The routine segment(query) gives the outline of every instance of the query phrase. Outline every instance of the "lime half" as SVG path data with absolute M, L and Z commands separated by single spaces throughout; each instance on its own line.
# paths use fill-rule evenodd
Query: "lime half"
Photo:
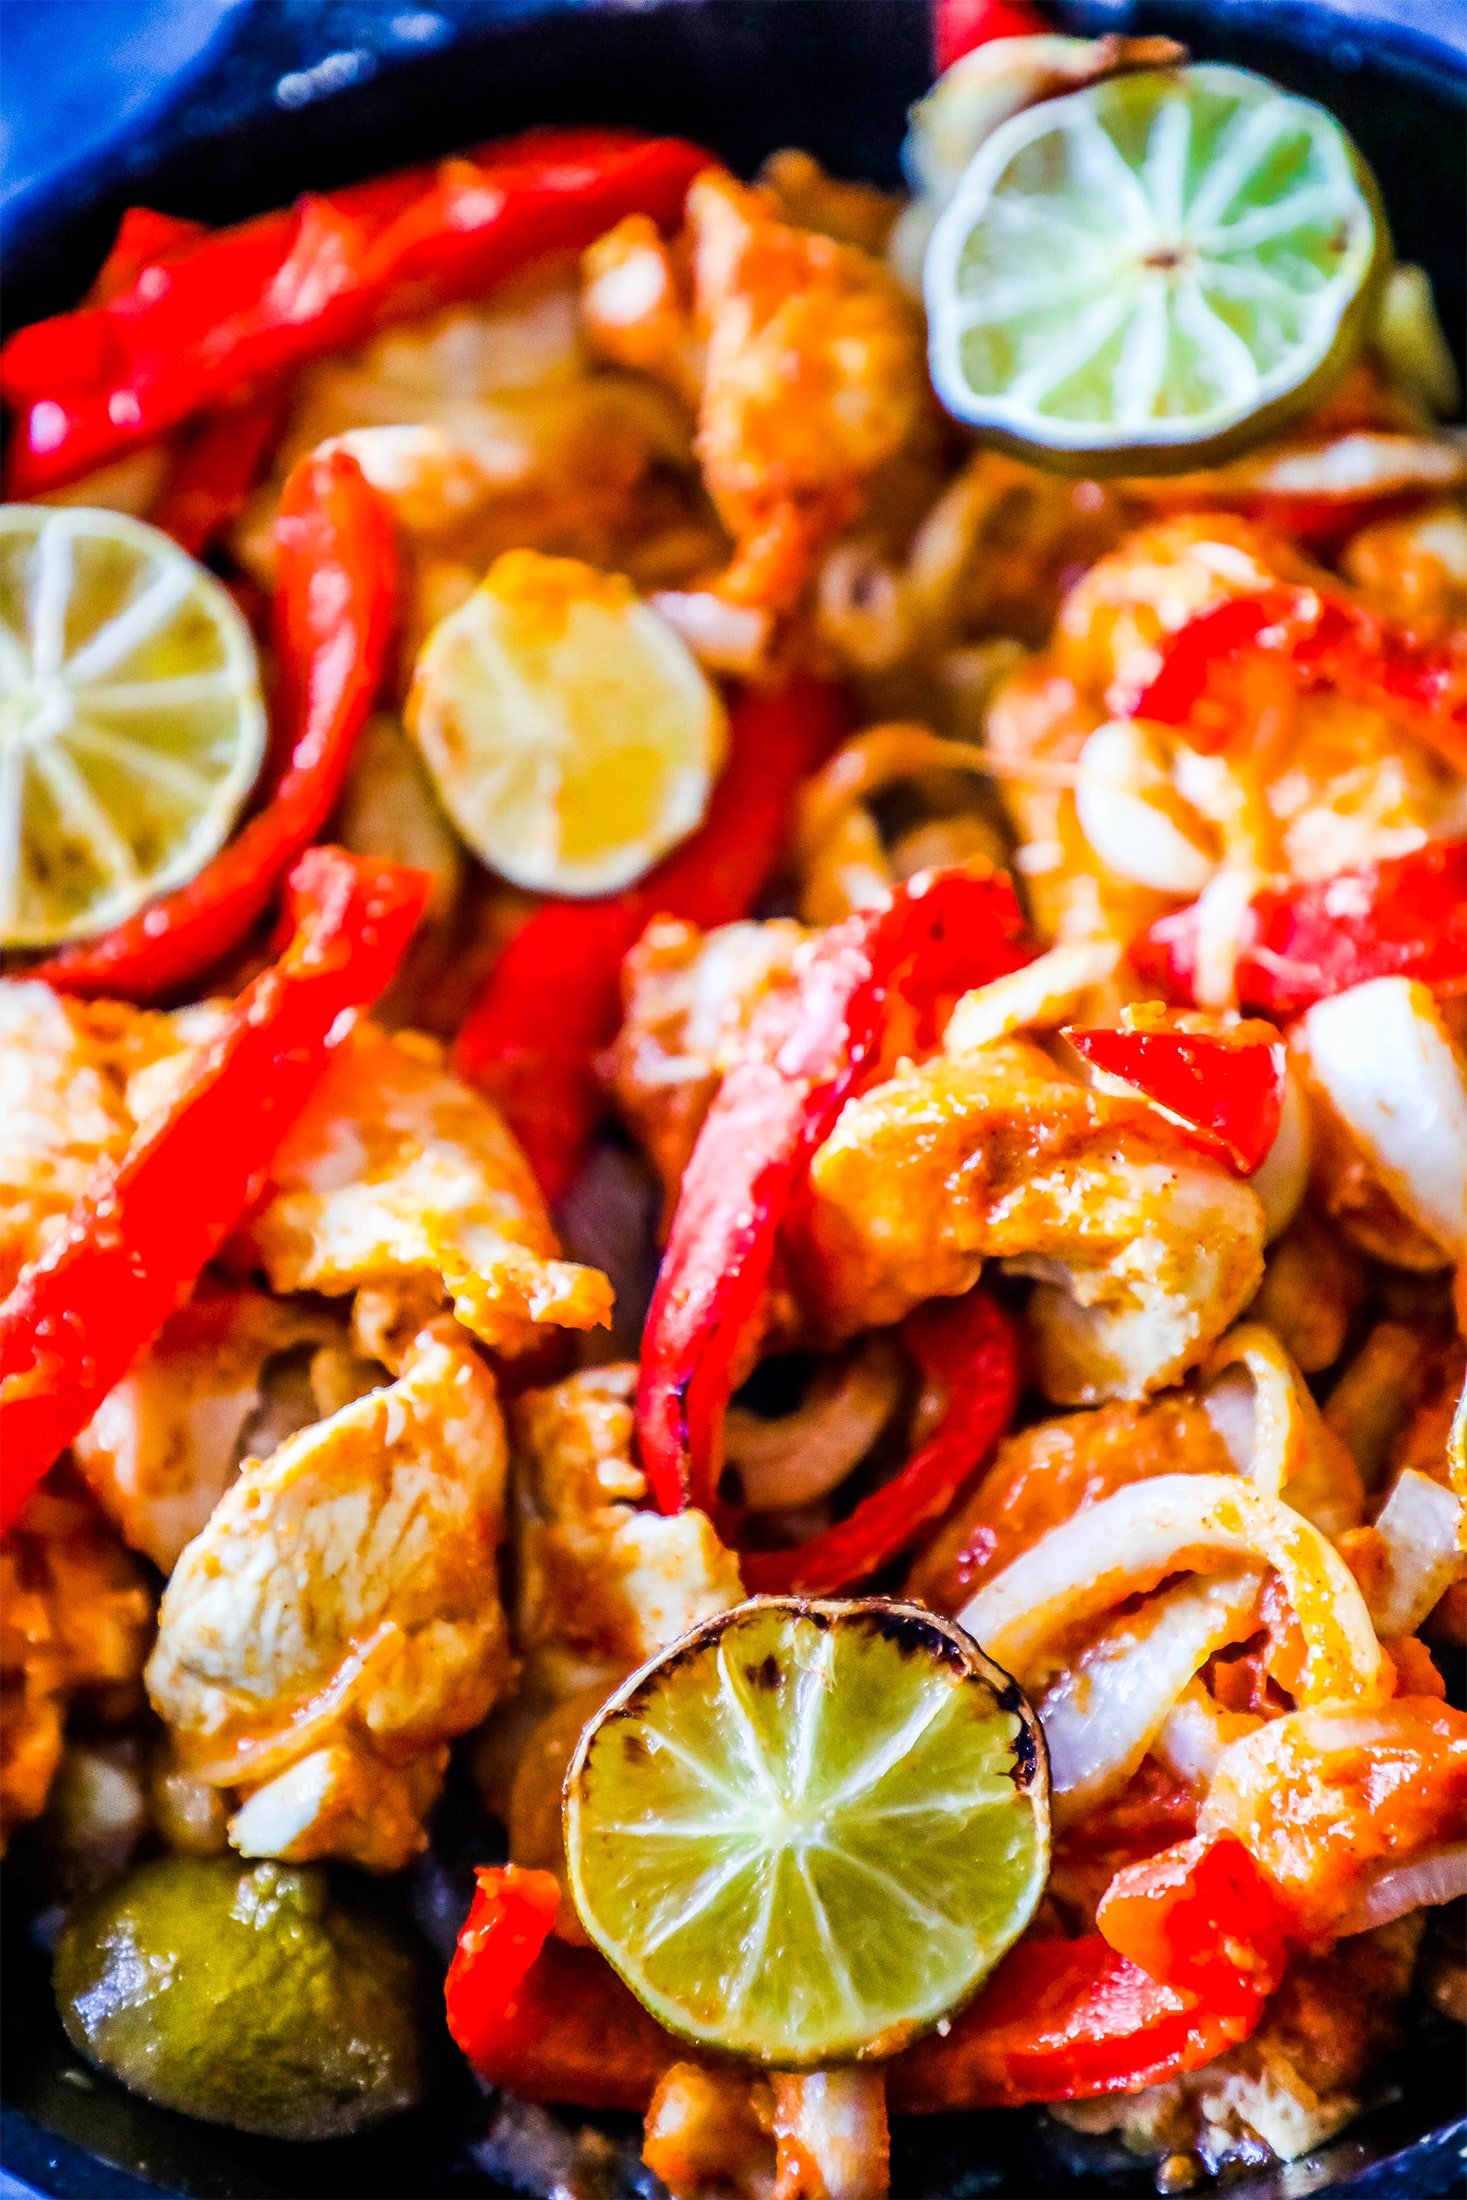
M 129 917 L 151 898 L 189 880 L 223 844 L 259 771 L 268 730 L 255 649 L 248 626 L 225 589 L 166 535 L 128 516 L 102 509 L 0 506 L 0 946 L 43 947 L 100 931 Z
M 1138 468 L 1197 464 L 1259 434 L 1309 401 L 1344 366 L 1363 334 L 1389 247 L 1375 186 L 1344 130 L 1326 111 L 1245 70 L 1208 66 L 1122 76 L 1029 109 L 999 127 L 974 156 L 933 235 L 924 266 L 934 382 L 949 410 L 1049 463 Z
M 1016 1687 L 953 1621 L 886 1599 L 817 1602 L 757 1598 L 698 1627 L 627 1681 L 585 1731 L 567 1776 L 564 1827 L 572 1891 L 588 1935 L 664 2026 L 700 2044 L 778 2067 L 803 2068 L 894 2052 L 969 1996 L 1028 1923 L 1043 1891 L 1049 1856 L 1048 1773 L 1039 1723 Z

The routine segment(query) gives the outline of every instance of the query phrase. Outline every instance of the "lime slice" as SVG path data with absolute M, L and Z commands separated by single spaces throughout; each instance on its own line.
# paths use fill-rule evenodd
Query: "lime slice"
M 516 549 L 501 556 L 472 595 L 433 630 L 418 656 L 406 716 L 446 809 L 467 842 L 490 868 L 523 887 L 566 895 L 600 895 L 631 884 L 700 823 L 725 752 L 725 716 L 719 696 L 673 628 L 638 598 L 628 581 L 575 560 Z
M 268 730 L 255 649 L 247 624 L 223 587 L 164 534 L 133 518 L 102 509 L 0 506 L 0 945 L 39 948 L 103 930 L 194 875 L 225 841 L 261 765 Z
M 1221 455 L 1307 404 L 1344 365 L 1365 331 L 1389 247 L 1375 186 L 1343 128 L 1322 109 L 1245 70 L 1209 66 L 1120 76 L 1015 115 L 980 146 L 935 230 L 924 265 L 934 382 L 950 411 L 1050 464 L 1163 469 Z
M 1030 1920 L 1045 1884 L 1049 1849 L 1048 1772 L 1039 1723 L 1016 1687 L 951 1620 L 882 1598 L 820 1602 L 764 1597 L 705 1622 L 626 1681 L 584 1733 L 566 1779 L 565 1828 L 571 1886 L 586 1932 L 664 2026 L 700 2044 L 787 2069 L 892 2053 L 971 1994 Z

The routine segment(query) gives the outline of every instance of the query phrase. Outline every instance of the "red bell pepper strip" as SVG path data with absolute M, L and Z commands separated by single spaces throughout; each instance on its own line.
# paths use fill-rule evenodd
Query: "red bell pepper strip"
M 588 2108 L 644 2110 L 664 2070 L 689 2052 L 639 2004 L 597 1951 L 549 1938 L 561 1894 L 553 1874 L 506 1865 L 477 1871 L 478 1890 L 449 1970 L 445 1990 L 448 2030 L 481 2076 L 528 2099 L 572 2102 Z
M 1157 1980 L 1198 1998 L 1208 2010 L 1252 2009 L 1261 1991 L 1272 1992 L 1282 1974 L 1291 1935 L 1291 1914 L 1240 1841 L 1224 1836 L 1190 1840 L 1118 1871 L 1099 1904 L 1096 1923 L 1105 1941 Z
M 278 579 L 275 607 L 290 753 L 261 808 L 193 880 L 94 942 L 66 949 L 35 972 L 62 992 L 151 1000 L 176 992 L 238 945 L 268 908 L 290 863 L 324 828 L 339 798 L 353 747 L 378 691 L 390 641 L 395 602 L 396 560 L 391 514 L 352 458 L 340 450 L 303 458 L 286 484 L 277 525 Z
M 538 258 L 582 249 L 627 213 L 646 213 L 667 228 L 676 225 L 690 180 L 711 158 L 686 141 L 608 129 L 536 130 L 459 158 L 359 185 L 189 241 L 170 236 L 117 295 L 18 331 L 0 352 L 0 388 L 19 416 L 10 458 L 11 495 L 32 498 L 142 443 L 155 441 L 195 413 L 231 402 L 327 351 L 359 341 L 376 326 L 482 293 Z
M 1136 1089 L 1157 1106 L 1180 1118 L 1202 1143 L 1228 1161 L 1239 1174 L 1251 1175 L 1271 1149 L 1280 1126 L 1285 1078 L 1285 1049 L 1272 1025 L 1249 1022 L 1209 1035 L 1162 1029 L 1069 1028 L 1063 1036 L 1096 1069 Z
M 265 470 L 284 423 L 286 394 L 277 389 L 245 404 L 205 416 L 185 436 L 171 460 L 169 474 L 151 520 L 192 555 L 201 556 L 231 522 Z
M 954 2018 L 946 2036 L 928 2035 L 890 2065 L 889 2103 L 895 2112 L 920 2113 L 1085 2098 L 1142 2088 L 1205 2064 L 1256 2029 L 1272 1985 L 1265 1970 L 1250 1971 L 1220 2007 L 1155 1979 L 1096 1934 L 1079 1939 L 1025 1938 L 1009 1953 L 979 1996 Z
M 743 1344 L 759 1313 L 780 1227 L 807 1164 L 853 1093 L 878 1071 L 890 1013 L 899 1007 L 930 1019 L 938 1001 L 1022 964 L 1023 919 L 1007 877 L 941 872 L 896 888 L 887 901 L 829 928 L 805 956 L 792 986 L 771 994 L 756 1013 L 740 1058 L 723 1080 L 688 1164 L 647 1321 L 636 1405 L 640 1458 L 655 1504 L 665 1513 L 710 1501 L 718 1478 L 723 1414 Z
M 1026 4 L 1026 0 L 934 0 L 934 49 L 937 72 L 941 73 L 968 52 L 999 38 L 1043 34 L 1054 29 L 1035 6 Z
M 0 1310 L 0 1529 L 10 1527 L 32 1489 L 178 1307 L 241 1214 L 277 1148 L 360 1009 L 379 995 L 397 969 L 423 910 L 430 880 L 401 866 L 357 861 L 336 848 L 316 848 L 300 858 L 288 882 L 294 933 L 284 953 L 232 1004 L 219 1035 L 205 1047 L 177 1101 L 140 1131 L 120 1160 L 102 1161 L 51 1247 L 24 1270 Z
M 1262 889 L 1247 909 L 1234 981 L 1239 1003 L 1281 1017 L 1301 1012 L 1316 1001 L 1381 976 L 1407 975 L 1446 995 L 1467 992 L 1467 840 L 1435 841 L 1407 854 L 1319 880 Z M 1182 1002 L 1194 998 L 1201 919 L 1195 902 L 1157 921 L 1129 953 L 1138 970 Z
M 1021 1383 L 1021 1345 L 1013 1322 L 990 1296 L 978 1290 L 959 1300 L 933 1302 L 907 1318 L 903 1337 L 925 1380 L 941 1385 L 949 1402 L 939 1426 L 893 1479 L 863 1499 L 845 1520 L 791 1550 L 741 1553 L 741 1570 L 748 1593 L 828 1594 L 867 1577 L 903 1550 L 950 1507 L 963 1485 L 991 1452 L 1013 1419 Z
M 614 1037 L 621 1015 L 621 970 L 624 957 L 656 915 L 672 915 L 710 928 L 746 915 L 784 856 L 798 787 L 825 760 L 846 731 L 847 717 L 837 689 L 806 679 L 774 693 L 745 690 L 732 707 L 729 758 L 700 829 L 637 887 L 606 901 L 547 901 L 502 953 L 461 1028 L 454 1057 L 459 1073 L 494 1100 L 520 1140 L 547 1200 L 558 1201 L 578 1171 L 606 1105 L 594 1061 Z
M 145 268 L 161 263 L 173 251 L 208 235 L 206 224 L 142 207 L 133 207 L 125 210 L 112 246 L 87 295 L 88 305 L 105 305 L 133 290 Z
M 1133 705 L 1135 716 L 1183 728 L 1199 748 L 1221 751 L 1232 737 L 1238 720 L 1230 677 L 1260 657 L 1281 663 L 1304 689 L 1327 687 L 1390 714 L 1438 752 L 1454 770 L 1467 773 L 1467 656 L 1451 647 L 1421 644 L 1382 618 L 1347 599 L 1311 589 L 1281 586 L 1260 596 L 1232 598 L 1184 625 L 1168 644 L 1161 668 Z

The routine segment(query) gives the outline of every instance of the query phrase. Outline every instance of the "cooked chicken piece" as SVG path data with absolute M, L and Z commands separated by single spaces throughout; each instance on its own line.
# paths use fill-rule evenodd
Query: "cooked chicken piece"
M 1219 1764 L 1197 1822 L 1201 1835 L 1230 1834 L 1244 1843 L 1307 1929 L 1321 1935 L 1346 1931 L 1382 1874 L 1441 1842 L 1459 1840 L 1467 1801 L 1467 1715 L 1434 1697 L 1404 1695 L 1364 1711 L 1343 1702 L 1289 1713 L 1230 1746 Z
M 479 1721 L 510 1680 L 511 1660 L 495 1560 L 502 1536 L 506 1446 L 492 1375 L 449 1323 L 416 1339 L 401 1378 L 291 1438 L 268 1460 L 250 1460 L 178 1563 L 164 1597 L 147 1687 L 185 1769 L 216 1786 L 247 1792 L 229 1830 L 236 1848 L 298 1860 L 330 1854 L 380 1871 L 398 1868 L 426 1844 L 420 1818 L 439 1788 L 451 1739 Z
M 645 2121 L 643 2159 L 676 2200 L 806 2200 L 883 2200 L 889 2189 L 885 2075 L 879 2068 L 765 2076 L 686 2062 L 672 2065 L 657 2087 Z
M 964 1293 L 990 1256 L 1040 1281 L 1028 1310 L 1041 1386 L 1057 1404 L 1144 1396 L 1186 1373 L 1253 1295 L 1262 1274 L 1263 1211 L 1252 1189 L 1180 1141 L 1146 1106 L 1092 1091 L 1062 1075 L 1036 1046 L 1009 1039 L 967 1056 L 908 1066 L 847 1105 L 812 1164 L 807 1233 L 793 1260 L 796 1289 L 822 1329 L 834 1339 L 897 1321 L 926 1298 Z
M 708 493 L 735 546 L 734 562 L 717 585 L 729 600 L 781 614 L 795 607 L 823 546 L 860 516 L 873 475 L 894 458 L 931 410 L 919 318 L 881 263 L 859 248 L 779 220 L 772 196 L 710 170 L 690 190 L 683 244 L 691 263 L 690 295 L 684 305 L 677 252 L 656 246 L 641 224 L 625 224 L 593 248 L 587 262 L 589 331 L 608 356 L 655 372 L 686 393 L 700 374 L 697 449 Z
M 773 2200 L 776 2175 L 773 2096 L 769 2079 L 740 2069 L 687 2061 L 673 2064 L 659 2082 L 645 2117 L 642 2160 L 675 2200 L 708 2200 L 715 2194 L 726 2200 Z
M 1259 2143 L 1280 2160 L 1292 2161 L 1324 2144 L 1354 2118 L 1377 2068 L 1399 2038 L 1399 2014 L 1411 1981 L 1422 1930 L 1419 1915 L 1344 1941 L 1324 1955 L 1296 1957 L 1254 2036 L 1196 2071 L 1138 2092 L 1052 2106 L 1050 2114 L 1086 2133 L 1116 2133 L 1136 2155 L 1199 2154 L 1209 2171 L 1257 2166 Z
M 1457 501 L 1443 500 L 1402 516 L 1377 521 L 1352 537 L 1341 558 L 1342 569 L 1374 607 L 1418 631 L 1438 632 L 1467 624 L 1467 515 Z
M 680 920 L 663 918 L 651 923 L 623 965 L 624 1020 L 604 1065 L 615 1104 L 659 1174 L 671 1207 L 706 1112 L 760 1002 L 789 972 L 795 948 L 807 934 L 790 920 L 733 923 L 707 932 Z
M 364 1022 L 341 1049 L 275 1159 L 269 1193 L 242 1233 L 241 1247 L 262 1266 L 274 1291 L 341 1293 L 367 1290 L 408 1302 L 407 1335 L 446 1303 L 481 1341 L 509 1354 L 528 1350 L 545 1324 L 584 1330 L 607 1323 L 611 1288 L 601 1273 L 557 1258 L 557 1241 L 527 1163 L 493 1106 L 447 1070 L 438 1044 L 412 1032 L 391 1036 Z
M 338 1335 L 337 1325 L 321 1312 L 242 1290 L 195 1299 L 170 1320 L 148 1353 L 109 1394 L 74 1445 L 75 1456 L 99 1501 L 130 1544 L 168 1573 L 186 1544 L 201 1531 L 240 1463 L 247 1439 L 263 1449 L 259 1430 L 250 1425 L 261 1409 L 263 1372 L 269 1359 L 306 1344 L 323 1345 Z
M 152 1063 L 178 1053 L 182 1041 L 172 1018 L 119 1003 L 66 1000 L 40 981 L 0 980 L 0 1297 L 7 1295 L 23 1265 L 44 1250 L 100 1159 L 124 1153 L 136 1126 L 140 1101 L 129 1083 Z
M 1132 1482 L 1170 1473 L 1227 1473 L 1233 1464 L 1221 1437 L 1199 1399 L 1179 1391 L 1139 1404 L 1123 1402 L 1045 1420 L 1006 1439 L 974 1492 L 943 1525 L 914 1563 L 907 1581 L 907 1592 L 942 1611 L 957 1612 L 982 1581 L 997 1573 L 1056 1524 Z
M 535 277 L 484 303 L 460 305 L 376 336 L 358 352 L 325 359 L 302 375 L 271 480 L 250 501 L 231 537 L 235 554 L 263 586 L 274 579 L 273 523 L 283 479 L 299 457 L 324 441 L 341 437 L 394 507 L 406 556 L 406 642 L 449 608 L 442 593 L 459 571 L 472 587 L 502 550 L 527 546 L 633 572 L 641 585 L 675 585 L 726 555 L 726 545 L 698 489 L 690 408 L 646 377 L 605 370 L 589 357 L 581 334 L 576 286 L 561 272 L 548 282 Z
M 881 190 L 865 183 L 845 180 L 828 173 L 808 151 L 790 146 L 770 154 L 759 173 L 758 184 L 773 200 L 781 217 L 798 228 L 815 231 L 879 257 L 885 252 L 886 243 L 903 204 L 903 194 Z
M 646 1479 L 633 1461 L 633 1400 L 638 1370 L 629 1364 L 586 1371 L 546 1390 L 527 1392 L 514 1407 L 514 1528 L 518 1583 L 515 1636 L 526 1658 L 526 1687 L 556 1701 L 597 1681 L 607 1688 L 696 1623 L 739 1602 L 742 1592 L 736 1557 L 721 1544 L 707 1515 L 693 1508 L 669 1517 L 645 1509 Z
M 75 1699 L 105 1714 L 134 1708 L 152 1620 L 152 1599 L 138 1569 L 84 1492 L 54 1476 L 31 1499 L 19 1523 L 0 1548 L 0 1852 L 15 1826 L 40 1814 L 61 1758 L 66 1714 Z
M 1331 1368 L 1340 1357 L 1365 1294 L 1365 1277 L 1360 1257 L 1306 1206 L 1268 1251 L 1263 1282 L 1250 1312 L 1276 1333 L 1304 1374 L 1313 1376 Z
M 889 2149 L 885 2074 L 879 2066 L 799 2073 L 777 2073 L 772 2077 L 777 2178 L 773 2200 L 884 2200 L 889 2191 Z

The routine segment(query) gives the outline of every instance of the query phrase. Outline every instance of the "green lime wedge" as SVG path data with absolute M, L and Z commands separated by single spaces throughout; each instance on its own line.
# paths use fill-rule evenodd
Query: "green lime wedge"
M 94 934 L 131 917 L 148 901 L 190 880 L 223 845 L 244 805 L 266 750 L 267 722 L 255 645 L 244 618 L 221 583 L 158 529 L 110 509 L 0 505 L 0 947 L 35 949 Z
M 948 410 L 1044 463 L 1070 467 L 1166 470 L 1221 456 L 1311 402 L 1345 365 L 1364 334 L 1390 247 L 1375 185 L 1345 131 L 1325 110 L 1242 69 L 1207 66 L 1122 76 L 1025 110 L 993 132 L 972 159 L 928 246 L 924 275 L 933 381 Z
M 1019 1690 L 950 1619 L 880 1598 L 835 1602 L 761 1597 L 701 1625 L 627 1681 L 585 1731 L 566 1778 L 565 1831 L 571 1887 L 586 1930 L 641 2001 L 670 2030 L 704 2046 L 791 2070 L 893 2052 L 966 1999 L 1030 1921 L 1045 1884 L 1049 1853 L 1048 1772 L 1040 1726 Z

